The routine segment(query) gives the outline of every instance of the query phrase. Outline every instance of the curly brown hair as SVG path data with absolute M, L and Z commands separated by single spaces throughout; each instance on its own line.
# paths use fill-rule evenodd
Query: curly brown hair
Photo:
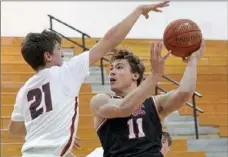
M 137 80 L 137 86 L 139 86 L 143 79 L 144 71 L 145 71 L 145 67 L 141 60 L 140 60 L 138 56 L 134 55 L 130 50 L 126 49 L 113 49 L 112 52 L 111 60 L 110 61 L 111 63 L 115 61 L 116 60 L 122 59 L 126 59 L 128 62 L 131 68 L 131 72 L 133 73 L 137 73 L 139 74 L 139 78 Z

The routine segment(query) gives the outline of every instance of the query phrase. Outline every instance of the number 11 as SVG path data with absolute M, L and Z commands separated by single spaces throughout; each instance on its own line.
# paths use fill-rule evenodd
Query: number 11
M 142 118 L 138 118 L 137 120 L 136 118 L 137 129 L 138 127 L 138 132 L 137 137 L 134 129 L 134 125 L 133 121 L 134 123 L 133 119 L 129 119 L 127 123 L 129 128 L 129 134 L 128 138 L 131 139 L 139 138 L 144 137 L 145 137 L 145 133 L 144 133 L 142 124 L 143 120 Z

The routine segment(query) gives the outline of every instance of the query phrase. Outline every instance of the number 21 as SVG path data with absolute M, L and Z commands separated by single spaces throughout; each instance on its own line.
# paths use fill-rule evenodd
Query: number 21
M 41 115 L 42 113 L 43 115 L 44 109 L 42 106 L 41 108 L 37 110 L 37 109 L 40 105 L 42 100 L 42 92 L 43 91 L 44 92 L 44 96 L 45 102 L 46 112 L 48 112 L 52 110 L 52 103 L 50 89 L 50 84 L 48 83 L 42 86 L 42 90 L 41 92 L 41 89 L 39 88 L 33 89 L 28 92 L 27 97 L 28 102 L 32 101 L 32 99 L 33 101 L 35 96 L 35 101 L 32 103 L 31 104 L 29 108 L 31 115 L 32 119 L 34 119 Z
M 134 123 L 133 119 L 129 119 L 127 123 L 128 124 L 129 132 L 129 137 L 127 138 L 132 139 L 138 138 L 145 137 L 145 133 L 144 133 L 142 124 L 143 120 L 142 118 L 137 118 L 139 119 L 136 119 L 137 128 L 138 130 L 138 134 L 136 135 L 134 128 Z

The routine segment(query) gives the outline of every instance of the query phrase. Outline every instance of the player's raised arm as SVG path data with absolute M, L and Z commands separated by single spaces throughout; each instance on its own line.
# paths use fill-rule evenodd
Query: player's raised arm
M 109 96 L 110 95 L 104 94 L 98 94 L 93 97 L 90 104 L 91 109 L 95 116 L 96 115 L 105 118 L 126 117 L 133 113 L 135 109 L 137 109 L 143 102 L 151 93 L 151 92 L 155 87 L 157 83 L 163 74 L 164 70 L 164 64 L 165 60 L 169 55 L 171 53 L 167 53 L 165 56 L 161 57 L 161 53 L 162 45 L 159 43 L 155 44 L 152 44 L 151 53 L 151 59 L 152 73 L 148 76 L 146 80 L 142 82 L 139 86 L 132 91 L 122 99 L 114 99 Z
M 151 11 L 159 12 L 163 12 L 162 11 L 158 9 L 165 7 L 169 5 L 169 1 L 165 1 L 157 4 L 147 5 L 142 5 L 138 7 L 129 15 L 119 23 L 110 29 L 105 35 L 95 46 L 91 48 L 90 52 L 90 56 L 89 61 L 90 65 L 94 64 L 95 62 L 99 60 L 108 52 L 112 49 L 119 45 L 129 32 L 137 20 L 140 16 L 140 15 L 144 15 L 147 19 L 149 17 L 148 13 Z
M 169 1 L 164 1 L 164 2 L 156 4 L 148 5 L 142 5 L 138 7 L 129 15 L 118 24 L 110 29 L 100 41 L 88 51 L 85 52 L 79 55 L 74 57 L 69 61 L 64 64 L 60 69 L 60 76 L 65 88 L 66 93 L 73 96 L 77 95 L 77 92 L 80 87 L 81 82 L 82 83 L 89 72 L 89 65 L 93 64 L 99 60 L 107 53 L 121 43 L 133 26 L 139 17 L 140 15 L 144 15 L 147 19 L 148 17 L 148 13 L 151 11 L 160 12 L 162 11 L 158 9 L 168 6 Z
M 203 41 L 200 48 L 195 52 L 186 60 L 187 64 L 184 74 L 181 80 L 180 85 L 176 90 L 173 90 L 165 94 L 155 96 L 155 100 L 159 111 L 160 116 L 163 118 L 168 115 L 172 112 L 176 110 L 177 110 L 189 100 L 192 96 L 194 92 L 196 87 L 197 75 L 197 65 L 198 61 L 201 57 L 203 53 L 204 48 Z

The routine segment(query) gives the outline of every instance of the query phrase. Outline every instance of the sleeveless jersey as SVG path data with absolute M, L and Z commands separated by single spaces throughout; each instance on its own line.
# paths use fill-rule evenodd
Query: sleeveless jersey
M 104 157 L 163 157 L 160 151 L 162 147 L 161 141 L 162 133 L 162 127 L 155 103 L 154 99 L 152 97 L 148 97 L 143 103 L 137 110 L 128 117 L 124 118 L 120 118 L 106 119 L 100 127 L 98 128 L 97 133 L 100 139 L 102 146 L 104 150 Z M 116 96 L 112 98 L 117 98 Z

